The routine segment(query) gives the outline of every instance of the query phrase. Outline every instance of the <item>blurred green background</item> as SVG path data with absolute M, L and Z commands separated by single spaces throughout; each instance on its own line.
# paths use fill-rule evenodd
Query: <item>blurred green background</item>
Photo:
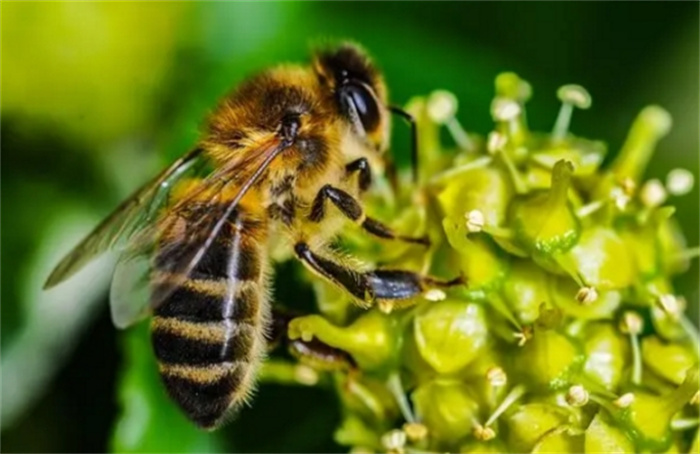
M 531 82 L 535 95 L 527 107 L 532 128 L 550 130 L 558 109 L 556 87 L 570 82 L 584 85 L 593 96 L 593 109 L 574 114 L 573 132 L 608 142 L 611 155 L 618 150 L 634 117 L 645 104 L 659 103 L 672 113 L 675 128 L 661 143 L 647 174 L 663 178 L 670 169 L 683 166 L 698 176 L 699 120 L 698 3 L 395 3 L 303 2 L 197 3 L 54 3 L 2 2 L 2 259 L 2 447 L 4 451 L 63 452 L 105 451 L 338 451 L 331 437 L 338 418 L 334 394 L 318 389 L 261 384 L 253 405 L 214 436 L 194 430 L 167 401 L 156 379 L 145 325 L 120 333 L 111 326 L 107 302 L 108 264 L 101 262 L 52 292 L 40 292 L 41 283 L 57 259 L 125 196 L 194 143 L 202 119 L 218 98 L 251 72 L 284 61 L 306 61 L 313 42 L 349 38 L 365 45 L 385 72 L 393 101 L 401 105 L 411 97 L 441 87 L 453 91 L 460 100 L 459 118 L 466 129 L 485 134 L 492 128 L 489 109 L 495 75 L 510 69 Z M 689 195 L 673 200 L 690 245 L 698 245 L 698 185 Z M 676 281 L 677 292 L 685 296 L 697 317 L 698 263 Z M 298 304 L 280 295 L 296 284 L 296 266 L 285 265 L 278 276 L 275 289 L 282 303 Z M 394 149 L 407 151 L 407 130 L 397 127 Z M 312 303 L 312 292 L 302 287 L 296 297 Z

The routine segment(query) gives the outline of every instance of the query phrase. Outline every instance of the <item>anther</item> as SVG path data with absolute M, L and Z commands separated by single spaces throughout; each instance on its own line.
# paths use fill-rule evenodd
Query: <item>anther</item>
M 671 317 L 675 319 L 679 317 L 683 310 L 683 306 L 679 300 L 675 295 L 669 294 L 663 294 L 658 297 L 657 302 L 666 313 Z
M 581 287 L 578 291 L 575 297 L 578 302 L 583 305 L 588 305 L 594 303 L 598 298 L 598 293 L 594 287 Z
M 576 407 L 580 407 L 585 406 L 588 402 L 590 397 L 588 391 L 581 385 L 572 385 L 569 389 L 566 395 L 566 400 L 569 405 Z
M 624 211 L 627 207 L 631 199 L 631 198 L 622 187 L 616 185 L 611 191 L 611 197 L 615 205 L 620 211 Z
M 628 334 L 637 335 L 643 330 L 643 321 L 640 315 L 633 311 L 628 311 L 624 313 L 620 323 L 620 330 L 624 333 Z
M 489 133 L 487 141 L 487 150 L 489 154 L 493 155 L 502 150 L 505 146 L 507 142 L 507 137 L 504 135 L 496 131 L 492 131 L 494 132 Z
M 485 217 L 482 211 L 476 209 L 470 211 L 465 214 L 467 231 L 470 233 L 477 233 L 482 231 L 485 224 Z
M 634 402 L 635 398 L 634 394 L 632 393 L 625 393 L 613 401 L 613 406 L 614 405 L 619 408 L 628 408 Z
M 669 193 L 675 196 L 685 195 L 691 191 L 694 185 L 694 175 L 686 169 L 678 168 L 670 171 L 666 178 L 666 187 Z
M 488 441 L 494 439 L 496 435 L 495 431 L 491 428 L 487 426 L 486 427 L 478 423 L 473 430 L 473 434 L 476 439 L 480 441 Z
M 499 97 L 497 97 L 492 101 L 491 108 L 491 112 L 494 120 L 504 122 L 509 122 L 517 118 L 517 117 L 521 112 L 521 107 L 518 103 L 511 99 Z
M 486 372 L 486 378 L 489 383 L 494 387 L 500 387 L 504 386 L 507 382 L 507 374 L 502 368 L 497 366 L 494 366 L 489 368 Z
M 442 301 L 446 298 L 446 294 L 443 290 L 439 289 L 431 289 L 427 291 L 423 295 L 426 300 L 434 302 L 441 301 Z
M 420 441 L 426 438 L 428 434 L 428 428 L 424 424 L 417 422 L 410 422 L 404 424 L 402 428 L 407 437 L 409 441 L 415 442 Z
M 428 115 L 433 122 L 440 124 L 444 124 L 454 117 L 457 111 L 458 103 L 457 99 L 455 95 L 445 90 L 436 90 L 431 93 L 427 101 L 427 111 Z
M 666 200 L 667 194 L 663 184 L 657 179 L 653 179 L 646 182 L 642 187 L 640 193 L 640 199 L 645 206 L 652 208 L 662 205 Z
M 381 443 L 384 448 L 390 453 L 403 453 L 407 438 L 407 434 L 403 431 L 398 429 L 395 429 L 385 433 L 381 438 Z
M 522 331 L 513 333 L 513 336 L 518 340 L 517 345 L 522 348 L 533 336 L 533 331 L 531 326 L 523 327 Z

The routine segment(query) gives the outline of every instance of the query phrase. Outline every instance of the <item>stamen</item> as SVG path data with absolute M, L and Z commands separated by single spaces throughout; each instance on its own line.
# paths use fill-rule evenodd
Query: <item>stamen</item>
M 445 125 L 459 147 L 462 149 L 471 151 L 475 148 L 472 140 L 456 118 L 458 103 L 457 99 L 451 92 L 444 90 L 437 90 L 430 95 L 427 101 L 427 108 L 428 116 L 436 123 Z
M 581 109 L 588 109 L 591 105 L 592 101 L 588 92 L 582 86 L 570 84 L 560 87 L 557 93 L 557 97 L 561 100 L 562 104 L 553 129 L 552 135 L 553 141 L 560 141 L 565 137 L 568 132 L 574 107 Z
M 520 385 L 512 389 L 510 393 L 507 395 L 503 401 L 491 415 L 488 419 L 484 425 L 488 427 L 494 423 L 498 418 L 502 414 L 514 403 L 521 398 L 524 394 L 526 390 L 524 386 Z
M 394 397 L 405 420 L 409 423 L 416 423 L 417 421 L 406 396 L 400 377 L 398 373 L 392 373 L 387 382 L 387 386 L 389 390 Z
M 624 333 L 629 334 L 632 351 L 633 362 L 632 369 L 632 375 L 631 380 L 633 384 L 637 385 L 641 384 L 642 378 L 642 365 L 641 352 L 638 335 L 643 331 L 643 321 L 640 315 L 632 311 L 626 311 L 623 315 L 620 325 L 620 330 Z

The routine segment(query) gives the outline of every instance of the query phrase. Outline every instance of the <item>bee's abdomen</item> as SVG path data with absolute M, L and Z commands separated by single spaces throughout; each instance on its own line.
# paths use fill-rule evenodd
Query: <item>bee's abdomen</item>
M 264 334 L 268 317 L 263 282 L 264 252 L 259 240 L 259 232 L 244 228 L 246 224 L 232 223 L 231 228 L 222 231 L 187 279 L 180 279 L 176 289 L 156 308 L 152 323 L 152 342 L 162 378 L 170 395 L 196 424 L 204 428 L 212 428 L 218 425 L 230 410 L 240 404 L 250 390 L 252 379 L 264 348 Z M 155 273 L 167 268 L 168 254 L 178 248 L 176 239 L 160 247 L 156 260 Z M 167 280 L 166 272 L 161 271 L 161 279 Z

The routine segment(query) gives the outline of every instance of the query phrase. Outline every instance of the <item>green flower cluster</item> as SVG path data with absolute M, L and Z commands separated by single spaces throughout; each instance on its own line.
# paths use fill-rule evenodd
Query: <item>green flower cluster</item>
M 356 452 L 549 452 L 568 453 L 699 452 L 699 346 L 697 330 L 684 313 L 685 301 L 674 293 L 670 277 L 685 270 L 697 250 L 688 250 L 666 199 L 686 193 L 693 186 L 692 173 L 679 169 L 670 173 L 666 182 L 641 179 L 656 144 L 671 128 L 670 114 L 658 106 L 645 107 L 635 119 L 621 151 L 610 165 L 602 166 L 607 147 L 602 142 L 578 137 L 568 132 L 572 111 L 591 107 L 591 96 L 579 85 L 566 85 L 557 92 L 563 104 L 551 133 L 530 131 L 524 107 L 532 92 L 528 83 L 511 72 L 498 75 L 491 112 L 496 126 L 486 138 L 465 131 L 455 117 L 457 102 L 451 93 L 440 91 L 412 100 L 406 108 L 417 118 L 420 156 L 419 185 L 402 180 L 398 197 L 386 181 L 368 202 L 368 211 L 393 221 L 396 231 L 431 237 L 431 248 L 394 243 L 381 245 L 351 231 L 343 245 L 372 265 L 413 270 L 450 279 L 461 274 L 466 284 L 446 289 L 430 289 L 420 299 L 398 307 L 384 304 L 368 310 L 357 308 L 345 295 L 322 281 L 313 280 L 321 314 L 295 318 L 289 326 L 289 339 L 318 340 L 339 350 L 322 361 L 309 352 L 292 348 L 308 374 L 296 374 L 313 382 L 318 369 L 334 369 L 321 377 L 337 389 L 342 408 L 342 421 L 335 434 L 336 441 Z M 447 149 L 439 138 L 445 129 L 457 146 Z

